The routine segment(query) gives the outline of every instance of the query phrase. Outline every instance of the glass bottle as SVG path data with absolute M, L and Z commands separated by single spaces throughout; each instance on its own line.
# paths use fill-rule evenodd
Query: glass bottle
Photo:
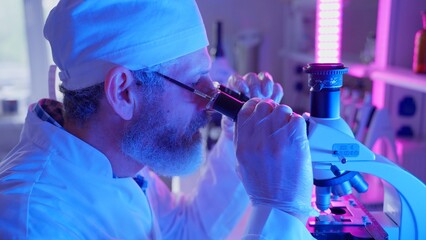
M 218 57 L 224 57 L 224 53 L 222 43 L 222 22 L 220 21 L 216 21 L 214 27 L 214 42 L 213 46 L 210 50 L 210 55 L 215 58 Z
M 212 47 L 210 50 L 210 54 L 212 58 L 212 67 L 210 71 L 210 75 L 212 80 L 220 83 L 226 85 L 229 76 L 235 72 L 233 68 L 230 65 L 224 50 L 223 33 L 223 25 L 221 21 L 216 21 L 214 27 L 214 39 Z
M 420 30 L 416 32 L 414 46 L 413 68 L 414 73 L 426 73 L 426 10 L 421 12 L 422 15 L 423 29 Z

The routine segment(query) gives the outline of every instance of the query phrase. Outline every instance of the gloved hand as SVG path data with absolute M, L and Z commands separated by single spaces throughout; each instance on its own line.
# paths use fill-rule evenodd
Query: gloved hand
M 280 105 L 270 100 L 250 99 L 243 107 L 239 113 L 237 121 L 234 141 L 238 162 L 237 171 L 251 200 L 254 205 L 259 204 L 277 208 L 295 216 L 305 224 L 312 208 L 311 200 L 313 181 L 311 160 L 305 120 L 300 115 L 293 113 L 291 108 L 285 105 Z
M 227 85 L 228 88 L 238 91 L 251 98 L 256 97 L 264 99 L 268 98 L 273 100 L 278 103 L 280 102 L 283 96 L 283 90 L 282 86 L 278 83 L 274 82 L 272 77 L 269 73 L 265 72 L 261 72 L 257 74 L 253 73 L 247 74 L 242 77 L 238 75 L 231 75 L 228 80 Z M 234 138 L 233 137 L 235 124 L 230 118 L 223 116 L 221 125 L 222 125 L 222 134 L 230 139 Z

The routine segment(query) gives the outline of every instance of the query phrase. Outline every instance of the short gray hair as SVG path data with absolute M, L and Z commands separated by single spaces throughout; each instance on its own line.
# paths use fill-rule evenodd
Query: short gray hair
M 61 85 L 59 87 L 64 96 L 63 101 L 65 112 L 65 119 L 83 123 L 86 121 L 98 111 L 100 101 L 104 96 L 104 82 L 85 88 L 76 90 L 69 90 Z M 154 68 L 130 71 L 137 80 L 136 84 L 144 91 L 144 96 L 152 98 L 151 97 L 163 91 L 164 82 L 152 69 L 158 70 L 159 65 Z

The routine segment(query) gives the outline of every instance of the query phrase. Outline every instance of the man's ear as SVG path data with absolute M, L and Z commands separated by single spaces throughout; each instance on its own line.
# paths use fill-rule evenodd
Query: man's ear
M 125 120 L 130 120 L 133 116 L 135 107 L 136 99 L 131 87 L 132 87 L 132 84 L 135 80 L 130 70 L 122 66 L 117 66 L 110 70 L 106 77 L 105 82 L 104 88 L 106 97 L 113 110 L 122 118 Z

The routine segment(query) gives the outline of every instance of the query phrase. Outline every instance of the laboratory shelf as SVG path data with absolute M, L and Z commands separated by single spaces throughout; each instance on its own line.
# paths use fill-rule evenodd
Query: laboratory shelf
M 346 61 L 343 61 L 343 62 L 348 68 L 348 74 L 351 76 L 359 78 L 364 78 L 369 77 L 371 70 L 374 69 L 373 65 L 366 64 L 354 63 Z
M 420 92 L 426 93 L 426 74 L 417 74 L 408 69 L 396 67 L 388 67 L 384 69 L 375 69 L 371 70 L 370 74 L 370 78 L 374 81 L 381 81 L 391 85 L 401 87 Z
M 366 64 L 348 61 L 342 61 L 348 68 L 348 75 L 359 78 L 369 78 L 373 81 L 380 81 L 390 85 L 401 87 L 420 92 L 426 93 L 426 74 L 416 74 L 410 69 L 399 67 L 392 67 L 380 68 L 372 64 Z M 312 54 L 303 53 L 287 52 L 281 52 L 287 56 L 296 61 L 308 63 L 313 61 L 314 58 Z
M 349 75 L 354 77 L 361 78 L 369 78 L 373 81 L 380 81 L 393 86 L 401 87 L 412 90 L 420 92 L 426 93 L 426 74 L 417 74 L 413 72 L 409 69 L 398 67 L 391 67 L 381 68 L 377 67 L 373 64 L 367 64 L 351 63 L 349 62 L 344 64 L 349 67 L 348 72 Z

